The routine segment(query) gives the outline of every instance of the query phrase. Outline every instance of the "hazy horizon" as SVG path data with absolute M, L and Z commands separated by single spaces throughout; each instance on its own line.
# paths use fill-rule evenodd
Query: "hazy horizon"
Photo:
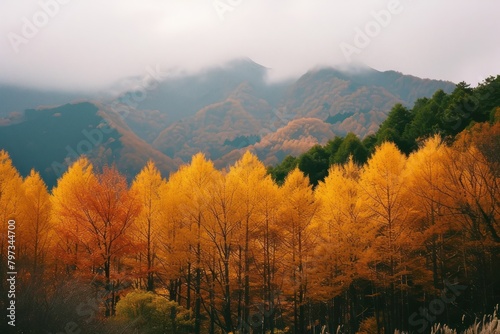
M 491 75 L 500 74 L 500 43 L 496 42 L 496 32 L 490 27 L 500 9 L 500 4 L 492 0 L 483 2 L 480 6 L 465 0 L 433 2 L 429 0 L 417 2 L 402 0 L 348 2 L 323 0 L 313 3 L 295 0 L 274 2 L 233 0 L 229 1 L 166 1 L 152 0 L 141 2 L 112 0 L 102 3 L 93 0 L 82 2 L 67 0 L 43 0 L 24 3 L 9 1 L 0 3 L 0 10 L 4 16 L 0 22 L 0 34 L 4 37 L 0 41 L 0 83 L 49 90 L 92 91 L 127 85 L 127 80 L 144 77 L 148 68 L 157 68 L 169 73 L 192 73 L 223 64 L 233 59 L 248 58 L 269 69 L 269 75 L 272 80 L 295 78 L 318 66 L 347 66 L 362 64 L 380 71 L 393 70 L 419 77 L 457 82 L 464 81 L 474 85 Z

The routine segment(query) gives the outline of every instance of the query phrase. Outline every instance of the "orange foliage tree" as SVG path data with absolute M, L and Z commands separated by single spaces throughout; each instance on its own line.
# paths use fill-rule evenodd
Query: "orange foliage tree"
M 70 249 L 70 254 L 81 255 L 85 259 L 75 260 L 73 265 L 85 274 L 100 274 L 104 276 L 104 286 L 107 295 L 105 316 L 113 315 L 116 299 L 115 293 L 120 284 L 120 280 L 112 280 L 112 265 L 116 264 L 116 271 L 120 273 L 120 257 L 131 253 L 133 244 L 129 233 L 129 229 L 140 211 L 140 204 L 135 193 L 129 190 L 126 180 L 114 167 L 104 167 L 103 172 L 96 175 L 92 172 L 92 166 L 84 158 L 79 160 L 64 174 L 53 193 L 54 199 L 55 214 L 61 218 L 60 224 L 62 232 L 66 236 L 65 245 L 73 246 L 75 250 Z

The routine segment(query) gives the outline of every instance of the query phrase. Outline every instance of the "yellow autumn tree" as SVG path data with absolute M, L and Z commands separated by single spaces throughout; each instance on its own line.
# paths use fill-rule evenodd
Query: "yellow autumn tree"
M 461 213 L 467 221 L 466 223 L 470 226 L 471 237 L 477 240 L 482 240 L 487 243 L 500 244 L 500 210 L 499 206 L 500 190 L 498 166 L 476 146 L 468 133 L 463 133 L 448 151 L 447 171 L 446 175 L 448 176 L 446 187 L 450 196 L 456 195 L 452 198 L 455 204 L 453 209 L 457 213 Z
M 238 262 L 236 259 L 238 252 L 238 245 L 243 242 L 240 238 L 241 234 L 242 213 L 243 202 L 239 197 L 239 183 L 234 182 L 227 175 L 219 171 L 215 176 L 213 185 L 208 189 L 209 200 L 208 203 L 208 213 L 206 223 L 202 225 L 209 246 L 206 263 L 213 277 L 217 279 L 213 282 L 216 295 L 220 301 L 211 305 L 220 315 L 221 320 L 216 319 L 219 326 L 226 332 L 230 332 L 234 331 L 236 323 L 233 315 L 233 292 L 238 286 L 237 281 L 232 278 L 238 275 Z
M 202 276 L 205 271 L 205 264 L 204 257 L 209 251 L 205 249 L 206 242 L 205 233 L 205 227 L 208 219 L 209 203 L 210 195 L 208 190 L 212 188 L 218 173 L 214 167 L 212 162 L 207 160 L 203 154 L 199 153 L 193 156 L 190 164 L 181 167 L 178 172 L 172 175 L 169 180 L 161 199 L 166 207 L 165 213 L 167 218 L 164 231 L 166 236 L 165 240 L 177 240 L 174 245 L 174 249 L 182 252 L 185 262 L 178 264 L 185 278 L 186 286 L 186 303 L 187 309 L 194 308 L 195 325 L 194 329 L 195 333 L 201 333 L 202 289 Z M 164 249 L 168 250 L 171 245 L 164 244 Z M 176 257 L 178 253 L 173 253 L 172 258 Z M 178 285 L 179 290 L 182 285 Z
M 140 259 L 139 270 L 142 274 L 142 257 L 144 257 L 146 266 L 145 270 L 146 284 L 147 291 L 154 291 L 154 278 L 157 270 L 155 262 L 158 250 L 158 240 L 161 236 L 160 230 L 160 226 L 162 222 L 162 210 L 161 189 L 165 182 L 160 173 L 153 162 L 150 160 L 147 164 L 136 177 L 132 185 L 131 189 L 136 194 L 140 204 L 140 211 L 132 229 L 141 251 L 139 257 Z
M 171 300 L 177 300 L 179 304 L 185 302 L 186 308 L 191 309 L 191 293 L 192 287 L 191 267 L 195 260 L 194 249 L 196 245 L 196 240 L 193 240 L 192 231 L 193 225 L 188 218 L 187 211 L 183 208 L 186 204 L 185 194 L 183 180 L 183 172 L 177 172 L 170 175 L 168 182 L 163 183 L 160 190 L 161 209 L 160 207 L 161 221 L 159 231 L 159 235 L 157 239 L 159 246 L 157 260 L 159 267 L 160 275 L 170 280 L 170 284 L 169 291 Z M 185 293 L 185 300 L 180 299 Z M 182 291 L 185 286 L 187 291 Z
M 376 294 L 380 294 L 381 298 L 380 302 L 384 304 L 384 328 L 391 331 L 397 328 L 401 328 L 401 319 L 410 315 L 401 314 L 406 310 L 397 306 L 408 298 L 407 294 L 410 284 L 414 284 L 419 275 L 416 271 L 421 268 L 413 262 L 413 254 L 421 246 L 412 242 L 413 238 L 414 212 L 407 189 L 407 180 L 405 176 L 406 158 L 396 147 L 394 143 L 386 142 L 377 148 L 362 172 L 360 180 L 360 194 L 365 210 L 364 215 L 374 232 L 374 239 L 368 251 L 364 253 L 364 260 L 366 267 L 370 270 L 369 277 L 377 288 Z
M 239 201 L 239 211 L 240 216 L 238 219 L 241 223 L 241 240 L 244 240 L 239 246 L 239 251 L 242 255 L 242 260 L 238 266 L 238 272 L 239 284 L 244 296 L 239 295 L 238 326 L 243 327 L 249 323 L 250 309 L 251 302 L 250 281 L 250 271 L 251 245 L 253 240 L 257 237 L 255 234 L 259 227 L 258 214 L 262 207 L 262 184 L 268 175 L 265 166 L 258 159 L 258 158 L 248 151 L 230 169 L 227 178 L 228 183 L 235 187 L 236 195 Z
M 45 184 L 38 172 L 31 170 L 30 174 L 23 182 L 23 202 L 21 206 L 22 212 L 22 221 L 20 230 L 22 231 L 23 238 L 30 264 L 29 268 L 32 276 L 36 278 L 43 273 L 50 245 L 49 237 L 52 237 L 51 210 L 51 202 L 49 193 Z
M 83 157 L 73 163 L 63 175 L 59 179 L 56 186 L 52 191 L 52 219 L 54 226 L 56 239 L 53 252 L 58 256 L 59 262 L 64 265 L 56 268 L 62 274 L 72 275 L 78 269 L 78 275 L 83 276 L 87 276 L 92 275 L 92 271 L 88 272 L 87 268 L 92 268 L 96 265 L 85 249 L 85 231 L 82 226 L 85 222 L 87 218 L 86 213 L 84 209 L 87 205 L 86 199 L 89 187 L 97 181 L 93 171 L 93 166 L 87 158 Z
M 456 221 L 450 218 L 448 209 L 449 203 L 444 186 L 447 182 L 446 157 L 447 149 L 438 135 L 425 141 L 422 147 L 408 158 L 407 167 L 408 192 L 412 206 L 416 208 L 415 227 L 419 233 L 413 234 L 413 242 L 424 245 L 427 250 L 429 257 L 427 262 L 431 264 L 433 287 L 440 290 L 444 287 L 445 273 L 449 270 L 446 263 L 451 264 L 455 251 L 451 251 L 450 255 L 446 255 L 446 249 L 451 250 L 456 242 L 451 232 L 457 229 Z
M 22 179 L 19 173 L 13 165 L 9 155 L 6 151 L 0 149 L 0 218 L 2 222 L 6 222 L 11 219 L 15 219 L 18 215 L 20 210 L 19 203 L 22 191 L 21 187 L 22 183 Z
M 19 173 L 13 165 L 9 155 L 6 151 L 0 149 L 0 220 L 4 229 L 0 234 L 0 258 L 3 264 L 7 263 L 8 250 L 15 251 L 13 247 L 8 248 L 7 245 L 16 247 L 23 246 L 22 240 L 16 239 L 14 234 L 7 234 L 7 228 L 9 220 L 16 220 L 14 226 L 18 226 L 20 222 L 20 201 L 22 198 L 22 179 Z M 0 288 L 4 291 L 8 291 L 7 287 L 6 274 L 7 270 L 0 270 Z M 15 240 L 15 242 L 8 243 L 9 240 Z M 12 231 L 16 234 L 16 229 Z M 9 236 L 14 239 L 8 239 Z
M 495 161 L 486 155 L 471 141 L 468 133 L 463 133 L 452 146 L 446 150 L 446 158 L 443 164 L 446 177 L 440 189 L 447 198 L 447 207 L 451 218 L 457 226 L 455 230 L 459 231 L 455 237 L 454 242 L 460 249 L 460 266 L 455 278 L 475 285 L 478 292 L 474 299 L 481 304 L 494 303 L 494 298 L 489 291 L 489 285 L 488 280 L 498 280 L 498 274 L 492 268 L 499 262 L 500 238 L 500 180 L 498 170 L 493 166 L 497 165 Z
M 253 235 L 253 240 L 252 247 L 256 269 L 255 274 L 261 275 L 262 284 L 258 280 L 258 275 L 250 276 L 256 279 L 250 283 L 256 286 L 262 286 L 262 290 L 258 292 L 262 299 L 263 305 L 266 305 L 262 313 L 263 319 L 262 324 L 265 331 L 273 332 L 276 326 L 276 318 L 281 315 L 279 301 L 280 294 L 283 289 L 283 282 L 286 275 L 286 265 L 282 259 L 285 251 L 283 244 L 283 240 L 285 235 L 280 225 L 280 218 L 281 204 L 283 200 L 282 189 L 281 190 L 268 174 L 259 184 L 259 205 L 256 214 L 257 229 Z
M 345 322 L 354 321 L 356 316 L 360 311 L 360 307 L 356 302 L 355 282 L 366 276 L 366 269 L 362 264 L 361 258 L 372 242 L 374 233 L 373 225 L 367 223 L 366 218 L 363 214 L 363 203 L 360 197 L 359 181 L 361 170 L 353 161 L 352 157 L 343 165 L 334 165 L 330 167 L 328 175 L 324 182 L 320 182 L 314 193 L 320 204 L 318 212 L 315 218 L 315 223 L 318 227 L 318 241 L 315 248 L 314 259 L 311 272 L 314 299 L 328 301 L 328 307 L 333 308 L 333 303 L 348 305 L 349 312 L 345 312 L 349 319 L 344 319 Z M 338 323 L 330 323 L 330 327 L 335 329 Z
M 313 232 L 312 225 L 313 218 L 317 211 L 318 203 L 315 199 L 313 191 L 308 179 L 297 167 L 286 178 L 282 188 L 283 202 L 281 206 L 280 219 L 281 219 L 280 226 L 283 230 L 284 236 L 284 247 L 288 253 L 287 257 L 288 261 L 290 276 L 291 299 L 293 306 L 294 330 L 298 334 L 306 331 L 305 304 L 308 292 L 308 280 L 306 267 L 307 263 L 311 260 L 310 256 L 316 239 L 316 233 Z

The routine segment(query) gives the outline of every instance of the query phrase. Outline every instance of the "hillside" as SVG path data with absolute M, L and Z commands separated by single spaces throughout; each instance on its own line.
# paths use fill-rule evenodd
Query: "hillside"
M 446 92 L 451 92 L 456 85 L 448 82 L 417 78 L 392 71 L 381 72 L 368 68 L 353 72 L 345 72 L 332 68 L 323 68 L 310 71 L 280 91 L 275 89 L 271 100 L 270 95 L 262 94 L 267 89 L 273 91 L 272 85 L 266 84 L 263 76 L 260 81 L 255 78 L 264 73 L 260 67 L 253 68 L 245 62 L 245 79 L 223 99 L 206 106 L 193 115 L 185 117 L 167 127 L 152 141 L 153 146 L 170 157 L 179 158 L 186 163 L 191 155 L 199 151 L 204 152 L 221 166 L 233 163 L 245 149 L 255 150 L 262 160 L 269 163 L 279 163 L 286 154 L 296 154 L 298 147 L 309 147 L 318 143 L 323 144 L 333 135 L 345 135 L 352 132 L 362 137 L 375 132 L 386 117 L 390 110 L 397 102 L 410 107 L 418 97 L 430 97 L 436 90 L 441 89 Z M 277 132 L 282 128 L 286 128 L 291 120 L 301 120 L 300 124 L 305 128 L 314 127 L 319 123 L 325 123 L 320 130 L 312 134 L 295 138 L 293 145 L 283 139 L 276 141 L 276 137 L 284 137 Z M 155 110 L 155 116 L 166 115 L 167 111 Z M 233 147 L 223 144 L 238 141 L 238 147 Z M 192 111 L 187 108 L 184 114 L 189 115 Z M 138 126 L 135 119 L 131 128 Z M 145 140 L 150 140 L 151 132 Z M 165 106 L 169 105 L 169 101 L 165 101 Z
M 0 147 L 9 152 L 15 165 L 23 175 L 27 175 L 32 168 L 36 168 L 49 186 L 53 186 L 56 180 L 79 155 L 85 154 L 98 166 L 116 164 L 118 168 L 128 175 L 135 175 L 149 159 L 154 160 L 162 170 L 167 173 L 175 169 L 178 164 L 153 148 L 133 133 L 117 115 L 96 104 L 87 102 L 72 104 L 68 104 L 55 108 L 27 110 L 22 118 L 15 124 L 0 127 Z
M 322 68 L 309 71 L 298 79 L 284 82 L 267 82 L 267 69 L 247 59 L 242 59 L 195 74 L 166 75 L 162 80 L 142 91 L 140 100 L 134 100 L 134 96 L 139 96 L 137 91 L 127 91 L 114 98 L 86 99 L 91 102 L 74 102 L 56 107 L 44 105 L 80 100 L 86 96 L 59 92 L 42 92 L 5 86 L 0 87 L 0 96 L 5 97 L 0 118 L 0 147 L 9 151 L 15 164 L 24 176 L 34 167 L 39 170 L 46 181 L 52 186 L 58 173 L 65 168 L 68 155 L 72 160 L 81 153 L 89 155 L 98 166 L 115 163 L 130 177 L 151 157 L 166 174 L 188 161 L 193 154 L 202 151 L 220 167 L 234 163 L 247 150 L 253 151 L 267 164 L 278 164 L 286 155 L 298 155 L 316 144 L 324 144 L 334 136 L 343 136 L 350 132 L 362 137 L 376 132 L 393 106 L 398 102 L 409 108 L 417 98 L 430 97 L 438 88 L 449 94 L 455 87 L 453 83 L 418 78 L 391 71 L 381 72 L 368 68 L 347 72 L 332 68 Z M 82 131 L 94 131 L 107 122 L 111 123 L 113 131 L 103 135 L 102 143 L 87 148 L 81 141 L 88 141 Z M 118 114 L 117 105 L 126 109 L 127 113 Z M 23 114 L 21 109 L 28 105 L 32 108 Z
M 453 90 L 454 84 L 447 82 L 426 79 L 422 79 L 392 71 L 380 72 L 370 68 L 364 68 L 357 71 L 343 72 L 333 68 L 324 68 L 307 72 L 288 90 L 283 107 L 291 114 L 304 117 L 312 117 L 321 119 L 332 124 L 332 130 L 339 135 L 344 135 L 349 132 L 353 132 L 363 137 L 367 134 L 375 132 L 390 108 L 398 102 L 408 107 L 413 104 L 417 98 L 430 97 L 437 89 L 442 89 L 446 92 Z
M 486 131 L 488 121 L 497 123 L 494 130 L 498 132 L 498 121 L 500 117 L 500 76 L 488 78 L 474 88 L 463 82 L 459 83 L 449 95 L 439 88 L 430 98 L 418 98 L 411 108 L 398 104 L 392 107 L 387 117 L 382 123 L 377 131 L 363 139 L 351 132 L 344 136 L 332 136 L 325 145 L 316 145 L 306 151 L 290 153 L 281 163 L 269 168 L 269 172 L 278 183 L 283 182 L 290 171 L 297 167 L 308 176 L 312 184 L 316 185 L 325 178 L 331 165 L 345 163 L 351 155 L 357 164 L 364 164 L 379 145 L 387 141 L 394 142 L 400 151 L 408 155 L 417 150 L 425 139 L 437 135 L 450 144 L 461 133 L 475 129 L 473 132 L 483 131 L 485 133 L 474 139 L 481 142 L 486 156 L 493 161 L 498 162 L 496 147 L 500 147 L 499 137 L 492 132 Z
M 162 81 L 157 83 L 157 87 L 146 92 L 144 100 L 136 105 L 128 103 L 127 107 L 132 111 L 126 120 L 128 125 L 142 138 L 152 143 L 162 131 L 178 121 L 193 117 L 199 111 L 211 105 L 225 101 L 232 94 L 244 83 L 251 86 L 256 97 L 265 100 L 271 107 L 276 107 L 281 100 L 290 82 L 266 83 L 266 68 L 248 59 L 238 59 L 218 67 L 210 68 L 195 74 L 183 74 L 170 76 L 166 74 Z M 120 102 L 130 101 L 132 92 L 127 92 L 118 97 Z

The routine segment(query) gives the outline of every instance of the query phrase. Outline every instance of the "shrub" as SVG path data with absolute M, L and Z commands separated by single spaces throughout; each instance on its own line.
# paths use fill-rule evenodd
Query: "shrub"
M 153 293 L 137 290 L 127 294 L 124 298 L 117 303 L 116 310 L 119 320 L 133 322 L 135 328 L 139 329 L 141 333 L 148 333 L 152 334 L 159 333 L 188 333 L 193 327 L 194 321 L 191 316 L 190 312 L 175 302 Z

